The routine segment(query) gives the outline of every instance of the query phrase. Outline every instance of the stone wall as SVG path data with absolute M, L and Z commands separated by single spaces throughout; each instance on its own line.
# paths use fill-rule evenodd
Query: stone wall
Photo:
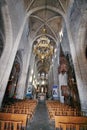
M 7 2 L 9 9 L 12 26 L 13 34 L 13 40 L 14 42 L 18 34 L 20 28 L 23 23 L 25 15 L 24 5 L 23 0 L 7 0 Z
M 87 1 L 85 0 L 75 0 L 73 4 L 73 6 L 70 12 L 69 13 L 69 18 L 70 22 L 69 20 L 70 24 L 70 27 L 72 36 L 75 44 L 76 44 L 77 37 L 79 28 L 81 23 L 81 19 L 83 19 L 83 14 L 85 10 L 86 12 L 87 8 L 86 10 L 87 6 Z
M 86 11 L 87 6 L 87 2 L 85 0 L 81 1 L 83 0 L 78 0 L 74 1 L 74 3 L 70 13 L 69 18 L 70 29 L 73 41 L 74 51 L 73 49 L 74 55 L 75 56 L 73 61 L 74 63 L 76 77 L 77 81 L 77 85 L 79 93 L 80 100 L 81 106 L 81 108 L 82 110 L 87 112 L 87 101 L 86 103 L 87 95 L 86 97 L 87 89 L 87 79 L 86 81 L 87 73 L 86 69 L 87 67 L 87 60 L 85 55 L 84 42 L 86 29 L 87 21 L 87 15 Z M 84 15 L 85 13 L 85 17 Z

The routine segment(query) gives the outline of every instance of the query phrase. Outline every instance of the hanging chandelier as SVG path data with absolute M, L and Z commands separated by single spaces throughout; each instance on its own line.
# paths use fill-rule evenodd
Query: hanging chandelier
M 47 59 L 51 56 L 53 55 L 53 46 L 50 42 L 50 40 L 47 36 L 43 35 L 45 36 L 40 36 L 42 37 L 38 38 L 36 44 L 34 44 L 34 54 L 36 54 L 38 58 L 42 60 Z

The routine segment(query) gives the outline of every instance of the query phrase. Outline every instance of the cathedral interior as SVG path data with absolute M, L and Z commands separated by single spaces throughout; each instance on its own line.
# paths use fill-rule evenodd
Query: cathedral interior
M 56 126 L 56 116 L 60 115 L 58 107 L 61 106 L 61 111 L 66 105 L 68 109 L 62 111 L 62 115 L 68 115 L 64 113 L 64 111 L 68 112 L 72 107 L 73 111 L 78 114 L 74 116 L 84 117 L 87 118 L 87 5 L 87 0 L 0 0 L 0 130 L 54 130 L 55 128 L 59 128 L 59 126 Z M 20 110 L 24 104 L 26 104 L 28 109 L 32 108 L 32 113 L 30 117 L 28 112 L 28 124 L 26 128 L 19 122 L 14 121 L 18 123 L 16 128 L 13 121 L 16 118 L 11 119 L 5 116 L 6 113 L 11 114 L 11 112 L 16 114 L 21 113 L 17 108 L 18 105 Z M 5 118 L 5 123 L 11 122 L 13 128 L 5 126 L 1 128 L 4 118 L 2 119 L 2 112 L 7 120 Z M 87 119 L 86 120 L 86 128 L 82 130 L 87 130 Z M 62 130 L 66 130 L 62 124 Z M 74 130 L 81 130 L 76 127 Z M 14 103 L 16 107 L 12 106 Z M 70 113 L 69 116 L 73 116 Z M 55 110 L 52 108 L 56 108 Z M 22 114 L 26 114 L 25 112 Z

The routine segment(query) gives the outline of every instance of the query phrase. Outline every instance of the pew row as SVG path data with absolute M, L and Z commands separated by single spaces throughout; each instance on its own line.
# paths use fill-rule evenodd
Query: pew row
M 55 120 L 55 116 L 82 116 L 85 114 L 77 108 L 72 108 L 72 107 L 65 104 L 61 103 L 57 101 L 47 101 L 46 104 L 48 111 L 49 119 L 51 120 Z
M 37 100 L 22 100 L 18 102 L 14 102 L 13 104 L 9 103 L 11 104 L 4 104 L 0 110 L 2 113 L 6 113 L 17 114 L 27 114 L 28 118 L 28 121 L 31 121 L 33 119 L 33 115 L 34 115 L 37 103 Z
M 0 130 L 23 130 L 22 125 L 22 121 L 8 121 L 0 120 Z
M 5 113 L 0 113 L 0 130 L 5 130 L 3 129 L 8 130 L 26 130 L 27 122 L 27 118 L 28 120 L 27 114 L 19 114 Z
M 87 130 L 87 117 L 83 116 L 55 116 L 55 130 L 58 130 L 56 129 L 61 130 L 61 129 L 64 130 Z

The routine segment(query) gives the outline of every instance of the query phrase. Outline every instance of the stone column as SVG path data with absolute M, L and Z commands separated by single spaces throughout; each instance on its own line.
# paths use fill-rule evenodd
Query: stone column
M 67 86 L 68 82 L 66 81 L 68 81 L 67 77 L 67 73 L 66 72 L 64 73 L 60 73 L 59 76 L 59 86 L 60 98 L 60 102 L 63 103 L 64 103 L 64 96 L 62 94 L 61 86 L 63 85 Z
M 76 42 L 74 44 L 72 37 L 70 28 L 69 23 L 68 17 L 67 19 L 65 18 L 66 25 L 68 37 L 69 40 L 71 53 L 73 61 L 75 71 L 77 83 L 78 90 L 80 99 L 81 107 L 82 111 L 86 111 L 87 113 L 87 63 L 85 55 L 85 50 L 83 49 L 84 41 L 84 37 L 86 30 L 85 32 L 86 28 L 85 27 L 86 23 L 82 24 L 79 29 Z
M 52 87 L 54 83 L 53 76 L 53 65 L 51 65 L 48 75 L 48 84 L 49 82 L 48 91 L 48 95 L 50 95 L 51 97 L 52 91 Z
M 53 69 L 53 75 L 54 81 L 54 85 L 58 85 L 58 66 L 57 57 L 54 58 Z
M 26 83 L 26 82 L 28 74 L 28 70 L 30 61 L 30 57 L 32 52 L 31 53 L 32 49 L 32 44 L 29 43 L 32 43 L 31 39 L 29 39 L 29 42 L 27 47 L 26 48 L 25 53 L 23 59 L 23 66 L 21 75 L 20 79 L 18 83 L 16 94 L 16 98 L 21 99 L 23 99 L 25 95 L 26 91 L 26 86 L 27 88 Z
M 29 61 L 30 65 L 30 70 L 28 74 L 28 82 L 26 87 L 26 91 L 28 89 L 31 84 L 33 86 L 31 87 L 35 87 L 33 85 L 33 83 L 35 77 L 34 76 L 36 71 L 35 70 L 35 56 L 32 52 L 30 59 L 30 63 Z M 30 77 L 32 77 L 31 81 L 30 82 Z M 34 89 L 34 88 L 32 88 L 33 91 Z
M 78 60 L 78 65 L 75 61 L 76 75 L 78 85 L 78 89 L 80 98 L 81 106 L 82 111 L 86 111 L 87 113 L 87 61 L 85 53 L 85 49 L 86 49 L 84 45 L 85 43 L 84 44 L 85 40 L 85 37 L 87 29 L 86 26 L 87 25 L 86 20 L 85 22 L 83 18 L 82 21 L 82 22 L 79 28 L 78 35 L 76 36 L 78 36 L 76 41 L 77 45 L 76 43 L 76 49 Z
M 58 61 L 59 63 L 58 59 L 59 55 L 57 51 L 58 50 L 56 50 L 54 58 L 53 67 L 53 73 L 54 85 L 58 86 L 58 99 L 59 97 L 59 87 L 58 74 Z
M 5 91 L 9 77 L 12 67 L 15 57 L 15 56 L 17 52 L 17 51 L 21 38 L 24 28 L 25 24 L 26 24 L 27 16 L 25 16 L 23 23 L 21 26 L 20 30 L 19 31 L 16 39 L 14 43 L 14 45 L 11 50 L 10 53 L 10 54 L 6 60 L 6 58 L 8 54 L 8 48 L 10 47 L 7 47 L 7 51 L 3 54 L 0 62 L 1 67 L 0 68 L 2 71 L 0 79 L 0 106 L 1 106 L 3 99 Z M 7 45 L 9 43 L 8 41 Z M 12 42 L 11 40 L 10 42 Z M 4 70 L 3 68 L 4 66 Z

